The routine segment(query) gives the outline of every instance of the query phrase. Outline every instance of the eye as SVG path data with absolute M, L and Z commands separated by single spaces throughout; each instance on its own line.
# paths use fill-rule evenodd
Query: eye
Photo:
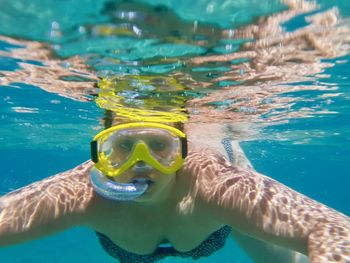
M 132 149 L 134 145 L 134 142 L 133 141 L 129 139 L 127 139 L 120 141 L 117 145 L 117 147 L 121 150 L 126 152 L 130 152 Z
M 153 140 L 149 142 L 149 145 L 153 151 L 162 151 L 166 149 L 167 147 L 167 143 L 163 141 L 157 140 Z

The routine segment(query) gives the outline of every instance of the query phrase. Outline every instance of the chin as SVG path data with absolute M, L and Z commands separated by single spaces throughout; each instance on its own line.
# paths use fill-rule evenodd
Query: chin
M 153 203 L 158 200 L 153 193 L 146 191 L 143 195 L 135 199 L 134 202 L 139 203 L 143 203 L 145 204 L 149 203 Z
M 168 196 L 171 195 L 172 190 L 174 186 L 172 180 L 170 180 L 165 182 L 163 181 L 154 182 L 146 192 L 141 196 L 134 200 L 137 202 L 144 203 L 148 202 L 149 203 L 155 203 L 162 200 L 167 199 Z

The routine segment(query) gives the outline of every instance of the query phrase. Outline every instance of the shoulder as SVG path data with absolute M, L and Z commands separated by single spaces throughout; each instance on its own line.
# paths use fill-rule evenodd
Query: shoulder
M 251 173 L 255 172 L 251 169 L 244 169 L 240 167 L 232 165 L 225 157 L 217 153 L 207 150 L 203 150 L 199 151 L 194 151 L 190 152 L 187 158 L 182 171 L 191 178 L 191 188 L 196 189 L 196 198 L 200 198 L 204 201 L 212 203 L 219 203 L 224 197 L 226 193 L 232 195 L 234 190 L 238 194 L 242 190 L 242 185 L 250 185 L 253 187 L 256 183 L 257 178 Z
M 192 175 L 190 176 L 201 182 L 204 180 L 213 183 L 231 178 L 239 175 L 243 176 L 244 171 L 247 171 L 247 169 L 243 169 L 238 166 L 232 165 L 229 160 L 219 153 L 209 150 L 204 149 L 200 150 L 191 151 L 188 155 L 185 162 L 182 172 Z

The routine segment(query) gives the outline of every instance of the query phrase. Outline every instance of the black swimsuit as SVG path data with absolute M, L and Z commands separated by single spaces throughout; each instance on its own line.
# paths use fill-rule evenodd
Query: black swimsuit
M 232 229 L 228 226 L 224 226 L 224 227 L 211 234 L 208 238 L 195 248 L 187 252 L 178 252 L 175 248 L 171 247 L 164 247 L 160 246 L 153 253 L 145 255 L 141 255 L 124 250 L 114 243 L 106 236 L 100 233 L 97 233 L 100 242 L 104 250 L 111 256 L 117 259 L 122 263 L 152 263 L 167 257 L 176 257 L 198 259 L 202 257 L 207 257 L 223 247 Z

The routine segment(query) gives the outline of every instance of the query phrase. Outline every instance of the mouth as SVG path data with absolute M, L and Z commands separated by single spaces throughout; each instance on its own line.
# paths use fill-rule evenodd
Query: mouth
M 141 178 L 134 178 L 133 181 L 132 179 L 130 183 L 134 184 L 138 184 L 142 185 L 147 184 L 148 186 L 148 188 L 154 184 L 154 183 L 151 179 L 143 177 Z

